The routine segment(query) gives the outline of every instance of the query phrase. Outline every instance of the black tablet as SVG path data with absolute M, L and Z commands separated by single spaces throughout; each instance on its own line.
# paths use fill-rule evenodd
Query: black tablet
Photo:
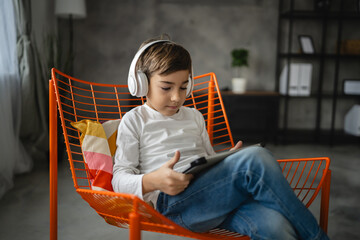
M 251 145 L 247 147 L 243 147 L 239 149 L 224 152 L 218 153 L 214 155 L 203 157 L 201 157 L 191 162 L 190 165 L 183 173 L 188 174 L 195 174 L 203 170 L 212 166 L 226 158 L 228 156 L 235 153 L 236 152 L 243 150 L 249 147 L 255 146 L 259 146 L 264 147 L 264 143 L 261 143 L 257 144 Z

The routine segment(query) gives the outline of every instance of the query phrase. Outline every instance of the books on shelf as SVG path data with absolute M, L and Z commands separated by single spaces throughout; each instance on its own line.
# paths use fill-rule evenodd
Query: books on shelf
M 284 95 L 288 94 L 290 96 L 309 96 L 311 91 L 312 66 L 312 64 L 308 63 L 290 63 L 290 71 L 288 74 L 288 64 L 285 65 L 281 73 L 280 78 L 280 94 Z M 289 75 L 289 80 L 287 79 Z M 289 86 L 287 86 L 288 84 L 289 82 Z

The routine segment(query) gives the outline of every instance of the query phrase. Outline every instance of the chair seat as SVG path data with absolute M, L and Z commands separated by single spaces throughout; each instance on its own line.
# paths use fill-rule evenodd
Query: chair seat
M 205 233 L 194 233 L 174 223 L 158 212 L 152 207 L 134 195 L 121 193 L 97 191 L 90 190 L 78 189 L 77 191 L 81 196 L 107 223 L 120 228 L 130 228 L 130 223 L 131 213 L 136 212 L 139 216 L 140 220 L 140 224 L 139 228 L 142 230 L 177 235 L 199 239 L 249 239 L 249 237 L 222 229 L 214 229 Z

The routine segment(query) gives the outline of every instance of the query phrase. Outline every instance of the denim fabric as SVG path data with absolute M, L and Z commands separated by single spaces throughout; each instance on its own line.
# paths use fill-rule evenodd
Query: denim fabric
M 250 236 L 253 240 L 261 239 L 284 240 L 293 240 L 297 239 L 297 235 L 294 229 L 288 220 L 281 214 L 277 211 L 266 207 L 262 205 L 258 202 L 252 199 L 249 200 L 240 206 L 240 207 L 231 213 L 219 227 L 225 229 L 227 229 L 234 232 L 238 232 Z
M 283 175 L 279 165 L 270 152 L 260 147 L 251 147 L 238 152 L 228 157 L 214 167 L 197 175 L 186 190 L 175 196 L 170 196 L 161 192 L 157 202 L 157 210 L 178 224 L 192 231 L 199 232 L 204 232 L 216 227 L 220 227 L 247 235 L 254 239 L 329 239 L 319 227 L 316 220 L 308 209 L 298 199 Z

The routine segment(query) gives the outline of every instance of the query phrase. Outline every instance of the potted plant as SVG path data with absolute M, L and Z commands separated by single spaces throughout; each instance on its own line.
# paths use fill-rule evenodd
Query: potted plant
M 240 93 L 244 93 L 246 89 L 246 78 L 244 78 L 243 73 L 243 69 L 244 67 L 248 67 L 248 57 L 249 53 L 247 49 L 240 48 L 242 49 L 235 49 L 231 52 L 232 58 L 233 75 L 232 82 L 232 88 L 233 92 Z

